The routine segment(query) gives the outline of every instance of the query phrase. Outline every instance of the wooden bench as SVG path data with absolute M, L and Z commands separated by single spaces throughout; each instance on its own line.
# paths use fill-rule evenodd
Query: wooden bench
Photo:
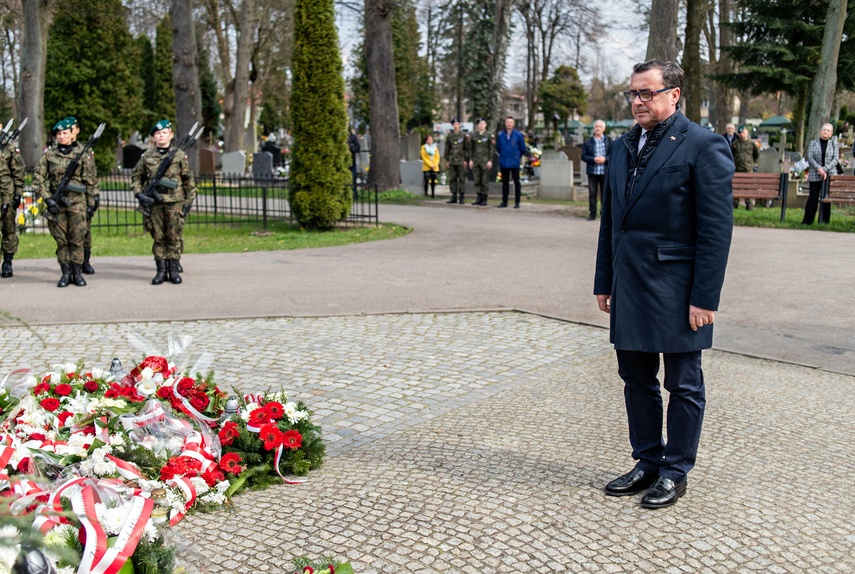
M 777 173 L 735 172 L 732 185 L 734 200 L 749 198 L 761 200 L 781 200 L 781 222 L 785 221 L 789 176 L 785 173 L 775 174 Z
M 821 193 L 821 202 L 824 204 L 855 204 L 855 176 L 839 175 L 833 175 L 824 180 Z M 824 221 L 823 210 L 820 208 L 819 223 L 828 223 L 828 221 Z

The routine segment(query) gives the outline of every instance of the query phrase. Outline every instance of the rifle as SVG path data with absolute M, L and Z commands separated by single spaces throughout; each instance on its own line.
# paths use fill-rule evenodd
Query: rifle
M 70 183 L 71 180 L 79 165 L 81 159 L 94 145 L 103 132 L 106 124 L 102 123 L 98 127 L 95 132 L 86 143 L 83 149 L 72 161 L 67 167 L 62 178 L 51 199 L 56 202 L 66 207 L 70 207 L 71 203 L 67 196 L 69 190 L 80 193 L 85 191 L 85 187 Z
M 9 135 L 9 130 L 14 119 L 10 119 L 6 126 L 0 132 L 0 154 L 4 150 L 10 142 L 15 140 L 28 122 L 28 118 L 25 118 L 19 126 Z
M 147 184 L 144 190 L 136 194 L 135 197 L 139 202 L 139 207 L 135 209 L 147 217 L 151 217 L 151 205 L 157 202 L 163 202 L 163 197 L 158 191 L 158 187 L 162 186 L 171 189 L 177 188 L 177 182 L 173 182 L 164 178 L 165 173 L 171 165 L 175 155 L 179 149 L 183 151 L 193 146 L 199 138 L 204 130 L 204 125 L 197 132 L 198 122 L 196 122 L 182 139 L 177 146 L 172 149 L 161 162 L 157 170 Z

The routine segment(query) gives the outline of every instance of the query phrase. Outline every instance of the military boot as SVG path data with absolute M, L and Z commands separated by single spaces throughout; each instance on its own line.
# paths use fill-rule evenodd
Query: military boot
M 464 204 L 464 194 L 462 193 L 459 194 L 459 199 L 458 203 L 462 205 Z
M 71 269 L 69 264 L 60 264 L 62 274 L 60 279 L 58 283 L 57 282 L 57 287 L 63 288 L 69 285 Z
M 157 270 L 156 275 L 152 278 L 151 283 L 154 285 L 159 285 L 163 283 L 166 278 L 167 271 L 166 268 L 166 260 L 155 260 Z
M 12 277 L 13 275 L 12 261 L 14 254 L 6 252 L 3 253 L 2 271 L 0 275 L 4 278 Z
M 453 195 L 452 193 L 452 198 L 448 201 L 445 203 L 450 204 L 456 204 L 457 202 L 457 195 L 455 192 Z
M 173 259 L 166 261 L 167 267 L 167 277 L 170 282 L 174 284 L 178 284 L 182 283 L 182 279 L 179 273 L 177 264 L 179 260 Z
M 175 269 L 178 273 L 183 273 L 184 271 L 182 265 L 181 266 L 180 260 L 172 260 L 174 261 Z
M 476 199 L 471 205 L 477 206 L 481 205 L 481 197 L 482 197 L 480 193 L 478 193 Z
M 77 286 L 86 286 L 87 284 L 83 277 L 82 270 L 82 264 L 71 264 L 71 281 Z
M 82 266 L 82 273 L 87 274 L 94 274 L 95 272 L 94 268 L 91 266 L 90 261 L 91 249 L 85 247 L 84 252 L 84 260 Z

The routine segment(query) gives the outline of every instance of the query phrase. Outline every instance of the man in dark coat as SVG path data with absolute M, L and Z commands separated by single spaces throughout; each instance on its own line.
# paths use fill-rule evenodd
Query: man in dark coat
M 586 163 L 586 173 L 588 178 L 589 196 L 589 215 L 588 220 L 595 220 L 597 216 L 598 195 L 601 199 L 604 190 L 606 167 L 611 149 L 612 139 L 604 135 L 606 126 L 604 120 L 595 120 L 592 137 L 583 144 L 582 161 Z
M 732 233 L 732 180 L 734 165 L 725 139 L 688 120 L 678 109 L 684 77 L 677 63 L 654 60 L 635 65 L 627 97 L 638 125 L 614 142 L 609 159 L 599 238 L 594 289 L 599 308 L 610 315 L 611 338 L 616 350 L 619 374 L 623 380 L 633 458 L 638 461 L 634 469 L 606 485 L 605 493 L 614 496 L 632 495 L 649 488 L 641 501 L 643 507 L 658 508 L 673 505 L 686 492 L 687 474 L 694 465 L 705 406 L 704 380 L 701 365 L 701 351 L 712 346 L 712 326 L 720 298 Z M 664 363 L 664 385 L 670 394 L 667 417 L 667 444 L 662 437 L 663 407 L 658 377 L 660 352 Z

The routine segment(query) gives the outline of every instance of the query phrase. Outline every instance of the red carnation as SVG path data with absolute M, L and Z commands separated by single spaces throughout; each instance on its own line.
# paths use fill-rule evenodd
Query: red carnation
M 282 444 L 283 434 L 274 423 L 269 423 L 262 427 L 259 432 L 259 437 L 264 443 L 264 448 L 267 450 L 274 450 Z
M 283 433 L 283 445 L 293 450 L 299 449 L 302 445 L 302 437 L 299 431 L 293 429 L 287 431 Z
M 239 436 L 240 430 L 236 422 L 230 421 L 224 424 L 218 434 L 221 445 L 226 446 L 231 445 L 235 439 Z
M 130 373 L 133 377 L 137 377 L 145 367 L 151 368 L 154 373 L 166 373 L 169 371 L 168 362 L 166 358 L 159 356 L 148 356 L 136 367 Z
M 92 380 L 90 380 L 85 382 L 83 386 L 86 391 L 91 393 L 93 392 L 97 392 L 99 389 L 99 385 L 96 381 Z
M 29 435 L 29 439 L 31 440 L 44 441 L 46 440 L 46 436 L 44 434 L 40 433 L 33 433 Z
M 118 391 L 112 388 L 107 390 L 104 394 L 105 398 L 117 398 L 120 396 Z
M 187 377 L 185 377 L 178 381 L 176 386 L 178 394 L 185 395 L 192 389 L 195 383 L 194 379 Z
M 240 466 L 241 458 L 237 453 L 227 453 L 221 457 L 219 464 L 221 469 L 226 472 L 238 475 L 245 469 Z
M 39 404 L 46 410 L 52 412 L 59 408 L 60 402 L 57 398 L 49 397 L 42 400 Z
M 219 470 L 215 468 L 206 473 L 202 474 L 201 476 L 209 487 L 213 487 L 219 482 L 225 480 L 225 475 Z
M 284 408 L 282 404 L 276 401 L 272 401 L 267 403 L 264 407 L 268 412 L 271 418 L 275 420 L 281 419 L 284 415 Z
M 65 411 L 57 415 L 60 427 L 65 426 L 66 422 L 69 417 L 73 416 L 73 412 Z
M 208 397 L 203 393 L 193 395 L 190 399 L 190 405 L 197 410 L 202 411 L 209 405 L 209 401 Z
M 50 386 L 48 382 L 43 382 L 37 385 L 33 389 L 33 395 L 37 396 L 50 390 Z
M 65 383 L 57 385 L 54 389 L 54 393 L 59 396 L 69 396 L 73 390 L 72 385 Z

